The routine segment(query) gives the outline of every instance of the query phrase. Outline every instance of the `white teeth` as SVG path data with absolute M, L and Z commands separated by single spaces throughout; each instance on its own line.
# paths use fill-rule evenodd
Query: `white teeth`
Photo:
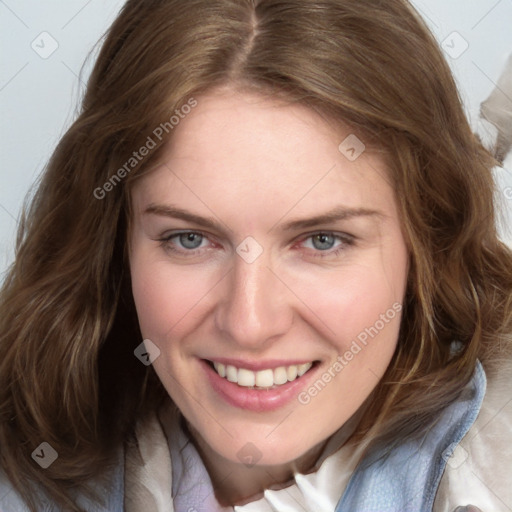
M 298 374 L 299 378 L 301 376 L 308 371 L 311 366 L 311 363 L 306 363 L 298 366 Z
M 312 367 L 312 362 L 306 363 L 299 365 L 291 365 L 286 367 L 282 366 L 274 369 L 267 369 L 255 372 L 244 368 L 237 368 L 231 365 L 225 365 L 221 363 L 213 362 L 213 366 L 218 374 L 229 381 L 244 387 L 253 387 L 268 388 L 281 385 L 290 382 L 303 375 Z
M 279 368 L 274 369 L 274 384 L 278 385 L 282 385 L 288 381 L 287 372 L 287 371 L 285 367 L 277 367 Z
M 215 369 L 217 372 L 221 377 L 225 377 L 226 375 L 226 369 L 225 364 L 213 362 Z
M 226 377 L 228 381 L 236 383 L 238 379 L 237 376 L 237 368 L 231 365 L 227 365 L 226 368 Z
M 297 366 L 293 365 L 295 366 L 289 366 L 287 369 L 287 377 L 288 381 L 292 381 L 296 379 L 298 371 L 298 370 Z
M 250 387 L 255 385 L 255 381 L 256 381 L 254 372 L 251 371 L 243 368 L 238 369 L 238 384 L 241 386 Z
M 255 382 L 256 380 L 256 386 L 261 387 L 269 387 L 273 386 L 274 382 L 273 374 L 273 370 L 269 369 L 265 370 L 264 370 L 256 372 L 256 377 Z

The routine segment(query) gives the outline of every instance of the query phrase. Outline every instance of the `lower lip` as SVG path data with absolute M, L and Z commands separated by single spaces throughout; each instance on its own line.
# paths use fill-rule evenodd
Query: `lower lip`
M 318 370 L 318 365 L 315 364 L 312 368 L 301 377 L 272 389 L 253 389 L 241 386 L 222 377 L 204 360 L 199 360 L 212 387 L 226 402 L 235 407 L 256 412 L 262 412 L 275 410 L 284 406 L 297 397 L 301 390 L 306 387 Z

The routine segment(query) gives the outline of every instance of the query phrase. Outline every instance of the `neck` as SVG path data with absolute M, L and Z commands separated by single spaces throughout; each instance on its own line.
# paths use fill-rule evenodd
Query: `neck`
M 215 492 L 215 496 L 220 505 L 225 506 L 244 505 L 260 498 L 265 489 L 280 489 L 292 484 L 294 475 L 298 473 L 306 474 L 317 469 L 323 460 L 343 446 L 354 432 L 364 410 L 363 406 L 339 429 L 331 436 L 314 446 L 301 456 L 285 464 L 273 465 L 258 465 L 250 466 L 224 458 L 210 447 L 198 432 L 183 418 L 184 422 L 182 425 L 188 433 L 201 457 L 210 477 Z
M 286 464 L 276 465 L 260 465 L 250 466 L 235 462 L 220 456 L 203 440 L 201 436 L 188 425 L 192 438 L 209 474 L 215 493 L 216 498 L 220 505 L 225 506 L 243 505 L 259 499 L 265 489 L 277 489 L 286 487 L 291 484 L 295 473 L 305 473 L 313 467 L 324 449 L 328 439 L 312 448 L 300 457 Z

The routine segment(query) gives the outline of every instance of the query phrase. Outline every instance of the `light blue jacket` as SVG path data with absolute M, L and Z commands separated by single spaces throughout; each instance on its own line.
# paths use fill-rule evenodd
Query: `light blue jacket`
M 352 476 L 344 493 L 336 508 L 336 512 L 428 512 L 432 510 L 438 487 L 448 459 L 477 418 L 486 390 L 486 375 L 481 365 L 478 361 L 473 377 L 460 399 L 443 410 L 438 422 L 419 441 L 403 443 L 392 452 L 387 459 L 378 460 L 381 454 L 377 452 L 363 460 Z
M 354 472 L 334 512 L 431 512 L 439 484 L 448 458 L 476 420 L 486 391 L 486 377 L 482 365 L 478 362 L 472 379 L 461 398 L 443 410 L 437 423 L 420 440 L 406 442 L 398 446 L 386 457 L 382 459 L 382 453 L 377 450 L 366 457 Z M 124 490 L 124 471 L 123 454 L 120 453 L 119 462 L 111 477 L 110 489 L 105 492 L 106 504 L 101 507 L 80 496 L 76 502 L 87 512 L 123 512 Z M 29 511 L 19 497 L 12 489 L 5 477 L 0 475 L 0 512 L 24 512 Z M 41 500 L 39 512 L 60 512 L 56 506 Z

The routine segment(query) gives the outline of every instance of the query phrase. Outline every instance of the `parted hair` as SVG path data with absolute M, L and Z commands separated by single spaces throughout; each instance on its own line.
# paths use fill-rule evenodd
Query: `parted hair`
M 174 130 L 167 129 L 157 147 L 127 172 L 118 171 L 176 110 L 218 86 L 227 85 L 310 107 L 329 120 L 351 126 L 361 139 L 385 154 L 409 253 L 409 275 L 397 348 L 388 369 L 377 386 L 352 441 L 393 444 L 425 431 L 442 408 L 458 398 L 472 375 L 478 358 L 490 373 L 500 359 L 511 352 L 512 253 L 496 234 L 493 168 L 497 162 L 472 133 L 449 68 L 438 45 L 420 17 L 404 0 L 128 0 L 105 36 L 76 119 L 59 142 L 21 217 L 14 261 L 6 275 L 0 297 L 0 464 L 12 483 L 34 511 L 37 505 L 36 487 L 66 510 L 79 511 L 73 496 L 112 464 L 119 449 L 132 435 L 135 426 L 167 397 L 152 367 L 142 365 L 133 352 L 142 341 L 131 292 L 127 248 L 130 214 L 130 191 L 134 181 L 154 168 Z M 32 451 L 45 440 L 60 456 L 44 471 L 31 458 Z M 449 351 L 454 339 L 461 345 L 458 353 Z

